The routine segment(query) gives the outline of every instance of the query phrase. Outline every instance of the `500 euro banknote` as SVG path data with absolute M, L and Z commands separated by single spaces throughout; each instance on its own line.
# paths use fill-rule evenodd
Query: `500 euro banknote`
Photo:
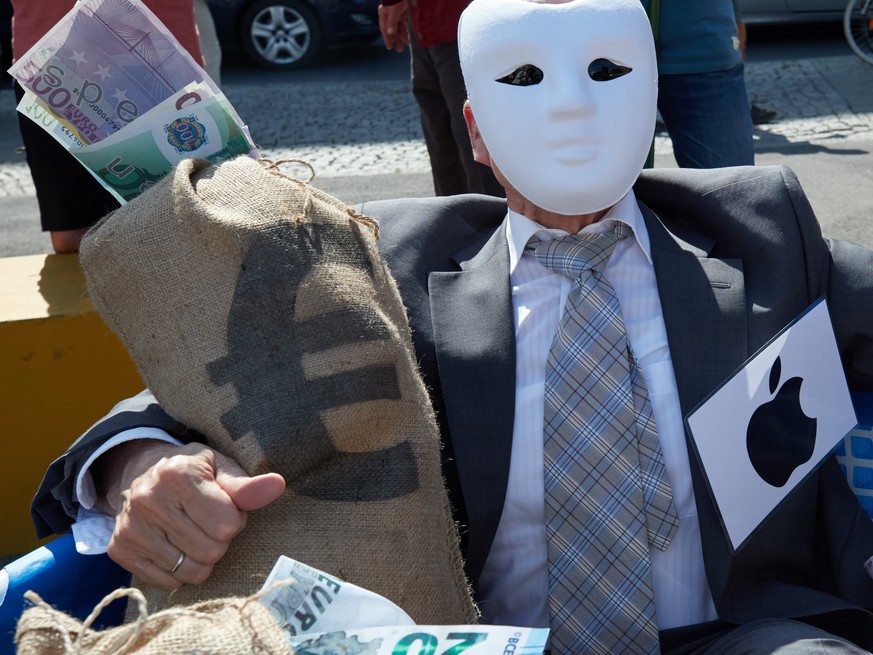
M 8 70 L 11 74 L 85 144 L 94 144 L 123 128 L 192 82 L 200 82 L 212 88 L 216 94 L 219 90 L 201 67 L 141 0 L 86 0 L 79 3 Z

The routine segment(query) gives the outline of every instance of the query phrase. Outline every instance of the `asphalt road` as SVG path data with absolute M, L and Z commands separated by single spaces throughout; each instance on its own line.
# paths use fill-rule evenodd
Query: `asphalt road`
M 226 55 L 222 87 L 247 123 L 263 154 L 272 158 L 300 157 L 314 164 L 318 174 L 314 184 L 350 204 L 378 198 L 432 195 L 433 191 L 416 108 L 409 89 L 409 57 L 386 51 L 379 43 L 332 51 L 317 65 L 307 70 L 281 73 L 253 70 L 231 54 Z M 756 160 L 758 164 L 786 164 L 796 171 L 828 236 L 850 239 L 873 248 L 873 204 L 867 198 L 873 164 L 873 69 L 852 55 L 836 23 L 777 28 L 750 26 L 747 53 L 747 84 L 754 101 L 778 112 L 777 120 L 756 130 Z M 0 90 L 0 257 L 50 252 L 48 237 L 39 231 L 37 206 L 23 156 L 15 151 L 19 144 L 11 90 Z M 661 134 L 656 140 L 656 166 L 675 166 L 668 138 Z

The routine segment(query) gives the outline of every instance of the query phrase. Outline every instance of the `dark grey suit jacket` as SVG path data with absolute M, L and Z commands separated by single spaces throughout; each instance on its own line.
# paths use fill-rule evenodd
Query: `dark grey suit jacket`
M 792 171 L 779 167 L 710 170 L 659 170 L 643 172 L 635 187 L 650 235 L 654 263 L 683 414 L 689 411 L 776 333 L 819 297 L 827 297 L 850 386 L 873 391 L 873 252 L 850 243 L 826 241 Z M 515 350 L 504 223 L 505 201 L 480 196 L 370 202 L 362 211 L 381 221 L 380 247 L 396 278 L 408 310 L 417 355 L 438 416 L 445 445 L 445 475 L 460 524 L 468 574 L 475 585 L 489 551 L 501 513 L 508 476 L 513 421 Z M 873 553 L 873 524 L 857 503 L 833 457 L 808 478 L 737 555 L 732 556 L 698 465 L 692 458 L 691 465 L 709 583 L 721 619 L 738 623 L 775 616 L 803 618 L 873 649 L 873 582 L 862 565 Z M 121 404 L 108 418 L 87 432 L 48 472 L 32 508 L 39 534 L 66 531 L 76 508 L 72 484 L 78 468 L 99 443 L 120 430 L 135 425 L 159 426 L 184 439 L 198 438 L 168 417 L 147 393 Z

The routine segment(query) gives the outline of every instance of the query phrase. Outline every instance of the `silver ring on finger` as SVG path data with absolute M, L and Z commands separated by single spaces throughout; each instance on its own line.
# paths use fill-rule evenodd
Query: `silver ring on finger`
M 169 572 L 170 574 L 174 574 L 181 566 L 185 559 L 185 553 L 180 551 L 180 553 L 173 567 Z

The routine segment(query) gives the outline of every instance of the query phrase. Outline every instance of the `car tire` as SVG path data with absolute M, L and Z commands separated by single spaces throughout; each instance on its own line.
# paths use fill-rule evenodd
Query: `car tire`
M 310 65 L 318 56 L 321 50 L 323 29 L 315 12 L 304 0 L 256 0 L 245 12 L 241 26 L 241 43 L 246 54 L 260 67 L 277 70 L 288 70 L 300 68 Z

